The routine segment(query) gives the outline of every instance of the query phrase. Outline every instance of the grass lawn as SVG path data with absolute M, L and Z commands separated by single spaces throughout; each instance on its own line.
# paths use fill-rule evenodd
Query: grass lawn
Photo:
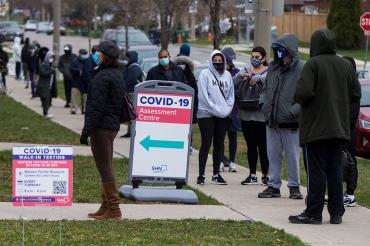
M 58 98 L 60 98 L 64 100 L 65 100 L 64 84 L 63 80 L 59 80 L 58 79 L 57 84 Z
M 0 98 L 0 116 L 1 114 L 0 123 L 0 141 L 3 142 L 37 143 L 48 144 L 54 144 L 75 145 L 79 144 L 79 135 L 52 121 L 47 121 L 41 116 L 19 103 L 8 97 L 4 96 Z M 41 101 L 40 106 L 41 108 Z
M 62 245 L 269 245 L 273 246 L 284 245 L 289 245 L 293 246 L 304 245 L 299 239 L 286 233 L 282 230 L 276 229 L 258 222 L 242 222 L 210 220 L 123 220 L 119 221 L 62 221 Z M 59 222 L 43 221 L 25 221 L 25 245 L 59 245 Z M 0 221 L 0 236 L 2 245 L 22 245 L 22 222 L 18 221 Z
M 74 156 L 73 185 L 73 202 L 78 203 L 100 203 L 100 180 L 98 172 L 95 166 L 94 160 L 92 157 Z M 9 202 L 11 199 L 12 175 L 11 164 L 11 151 L 2 151 L 0 154 L 0 190 L 4 197 L 0 197 L 0 201 L 5 201 Z M 114 159 L 113 162 L 117 183 L 120 185 L 125 184 L 129 184 L 128 177 L 128 159 Z M 194 190 L 198 197 L 200 205 L 219 205 L 218 201 L 211 197 L 195 189 L 194 189 L 187 186 L 183 188 Z M 122 203 L 132 203 L 134 202 L 123 198 Z

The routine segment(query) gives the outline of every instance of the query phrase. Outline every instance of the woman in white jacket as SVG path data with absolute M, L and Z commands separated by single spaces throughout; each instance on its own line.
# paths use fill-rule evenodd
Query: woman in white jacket
M 232 76 L 226 69 L 226 60 L 223 54 L 219 50 L 214 50 L 210 56 L 208 68 L 203 70 L 199 76 L 198 85 L 198 94 L 199 102 L 197 115 L 199 128 L 201 133 L 201 145 L 199 153 L 199 175 L 197 180 L 197 184 L 204 184 L 205 176 L 205 168 L 210 147 L 213 141 L 213 171 L 212 182 L 216 184 L 226 185 L 226 183 L 219 173 L 219 167 L 223 157 L 223 148 L 225 136 L 230 123 L 231 122 L 229 116 L 233 107 L 235 98 L 234 95 L 234 86 Z
M 13 58 L 15 62 L 16 67 L 15 68 L 16 80 L 20 80 L 21 66 L 21 38 L 19 37 L 15 37 L 13 47 Z

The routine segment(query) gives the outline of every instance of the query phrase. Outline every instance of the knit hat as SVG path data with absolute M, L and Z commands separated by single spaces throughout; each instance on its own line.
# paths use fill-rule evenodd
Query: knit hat
M 180 55 L 189 56 L 190 56 L 190 53 L 191 49 L 189 45 L 187 44 L 182 44 L 180 47 Z
M 104 41 L 100 43 L 98 48 L 100 52 L 109 57 L 114 58 L 112 59 L 117 59 L 119 56 L 119 49 L 113 42 L 109 41 Z
M 226 47 L 221 50 L 221 53 L 225 56 L 226 60 L 227 65 L 228 64 L 232 64 L 234 59 L 236 59 L 236 55 L 234 51 L 231 47 Z

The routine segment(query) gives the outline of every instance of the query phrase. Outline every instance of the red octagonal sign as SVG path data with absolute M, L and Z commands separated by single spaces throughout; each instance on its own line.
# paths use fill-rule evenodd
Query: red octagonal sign
M 370 12 L 366 12 L 361 16 L 360 21 L 360 25 L 363 30 L 364 30 L 367 35 L 370 31 Z

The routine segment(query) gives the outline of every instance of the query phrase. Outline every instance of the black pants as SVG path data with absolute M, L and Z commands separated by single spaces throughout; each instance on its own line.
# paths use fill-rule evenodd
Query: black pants
M 355 126 L 351 126 L 351 132 L 350 130 L 351 136 L 351 141 L 348 143 L 347 148 L 352 157 L 353 165 L 351 165 L 344 167 L 343 172 L 344 170 L 344 180 L 346 184 L 346 193 L 349 195 L 354 195 L 354 193 L 357 187 L 358 175 L 357 162 L 355 153 L 356 143 Z
M 267 154 L 266 131 L 266 122 L 250 121 L 241 121 L 242 127 L 243 135 L 247 144 L 247 156 L 250 170 L 250 174 L 256 174 L 258 155 L 259 154 L 261 164 L 262 174 L 267 175 L 269 167 L 269 162 Z
M 66 102 L 68 105 L 71 101 L 71 96 L 72 84 L 72 80 L 70 79 L 64 79 L 64 86 L 65 94 Z
M 5 88 L 6 88 L 6 74 L 4 73 L 0 74 L 2 75 L 2 82 Z
M 35 97 L 36 95 L 36 82 L 34 80 L 34 71 L 29 71 L 29 77 L 31 84 L 31 93 L 32 97 Z
M 16 79 L 20 79 L 21 67 L 21 62 L 16 62 L 15 73 L 16 71 Z
M 205 169 L 209 151 L 209 150 L 213 141 L 213 173 L 214 175 L 219 173 L 220 164 L 223 158 L 224 141 L 226 133 L 230 123 L 230 118 L 222 118 L 212 117 L 210 118 L 198 118 L 198 124 L 200 129 L 201 137 L 201 146 L 199 152 L 199 176 L 205 175 Z
M 43 110 L 43 114 L 45 117 L 48 113 L 48 110 L 50 106 L 50 97 L 42 97 L 40 98 L 41 100 Z
M 228 159 L 225 155 L 225 150 L 223 149 L 224 156 L 223 159 L 224 162 L 235 162 L 236 155 L 237 149 L 237 132 L 228 131 L 227 134 L 229 141 L 229 157 Z
M 327 185 L 328 193 L 328 210 L 330 215 L 343 215 L 345 211 L 343 201 L 343 187 L 342 183 L 343 179 L 342 160 L 343 155 L 342 154 L 343 146 L 345 142 L 337 139 L 331 139 L 311 143 L 304 145 L 303 149 L 304 155 L 304 161 L 307 175 L 308 185 L 307 207 L 305 213 L 310 216 L 320 219 L 322 218 L 322 214 L 326 189 Z

